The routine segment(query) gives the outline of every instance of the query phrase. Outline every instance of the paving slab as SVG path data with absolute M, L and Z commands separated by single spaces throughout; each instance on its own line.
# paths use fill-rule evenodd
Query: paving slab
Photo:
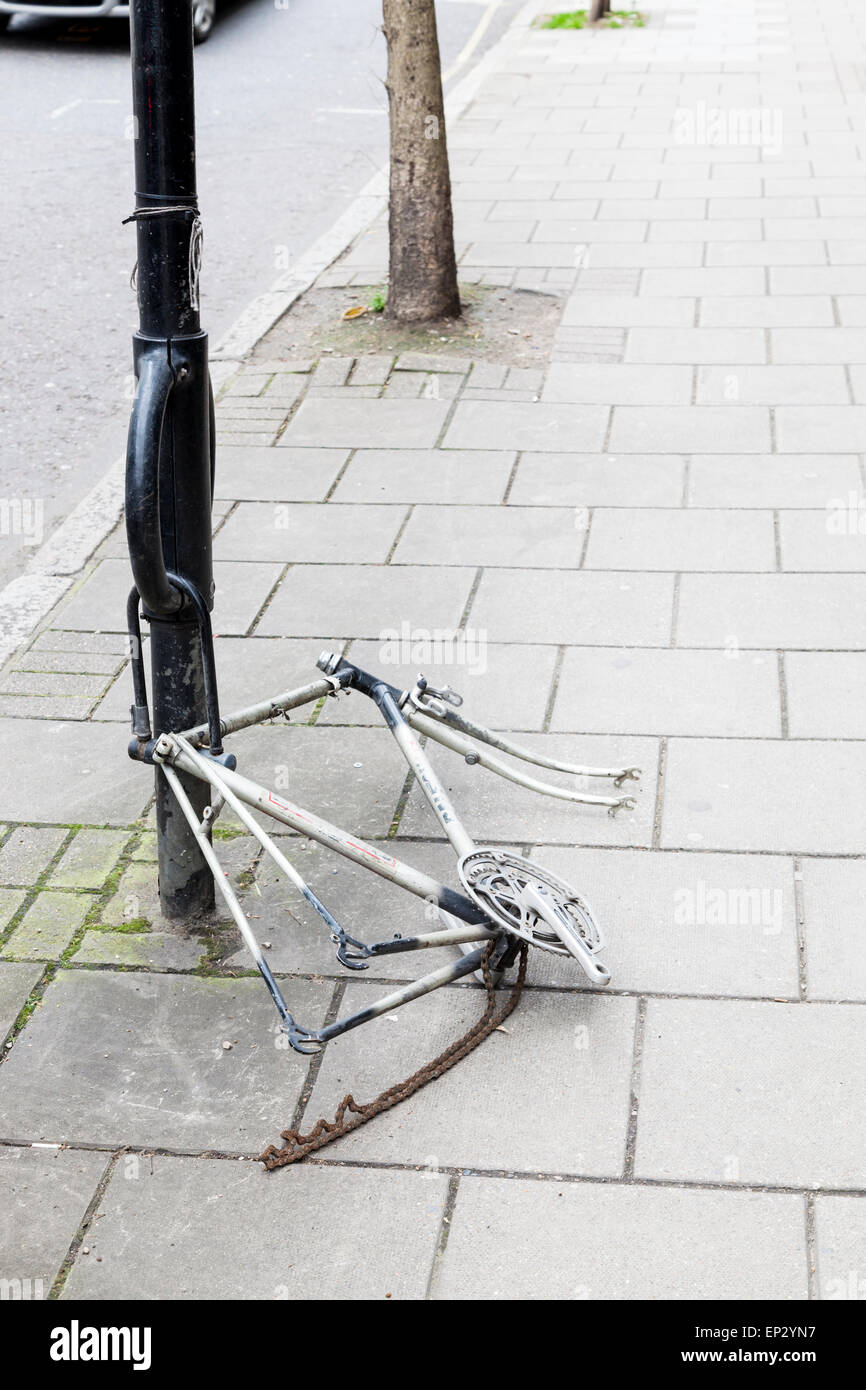
M 679 649 L 603 648 L 580 647 L 567 649 L 557 683 L 557 692 L 550 726 L 552 730 L 654 734 L 779 737 L 781 733 L 781 713 L 776 653 L 712 652 Z
M 485 634 L 469 628 L 439 638 L 407 635 L 378 642 L 352 642 L 347 657 L 363 669 L 378 674 L 400 690 L 411 688 L 422 671 L 432 686 L 439 688 L 448 684 L 464 698 L 463 712 L 471 719 L 495 729 L 541 729 L 545 719 L 558 653 L 554 645 L 498 644 L 488 642 Z M 382 716 L 373 701 L 352 691 L 326 703 L 316 724 L 365 724 L 382 726 Z
M 39 651 L 64 654 L 63 659 L 69 654 L 78 653 L 90 658 L 96 655 L 108 656 L 115 655 L 119 661 L 126 653 L 126 640 L 124 635 L 101 632 L 90 633 L 60 630 L 55 627 L 48 627 L 39 634 L 25 655 Z M 91 669 L 101 670 L 102 666 L 95 666 Z
M 57 865 L 51 872 L 48 881 L 51 887 L 77 889 L 97 889 L 101 887 L 116 864 L 122 851 L 130 838 L 127 832 L 84 828 L 79 830 Z
M 121 661 L 120 655 L 112 655 L 108 653 L 81 651 L 52 651 L 35 645 L 16 657 L 14 663 L 16 670 L 20 672 L 60 672 L 101 674 L 110 675 L 116 673 Z
M 620 997 L 568 996 L 535 992 L 525 997 L 504 1027 L 433 1085 L 340 1141 L 340 1157 L 365 1161 L 615 1176 L 623 1169 L 636 1001 Z M 305 1124 L 332 1113 L 347 1091 L 367 1100 L 432 1058 L 470 1027 L 483 1011 L 483 992 L 477 987 L 443 989 L 342 1038 L 327 1049 L 305 1116 Z M 341 1013 L 364 1006 L 375 997 L 373 987 L 351 983 Z M 534 1097 L 532 1107 L 514 1105 L 517 1094 Z
M 708 328 L 680 327 L 669 328 L 663 333 L 647 328 L 635 328 L 630 331 L 626 361 L 633 363 L 682 363 L 689 366 L 714 363 L 762 363 L 767 360 L 764 333 L 758 328 Z
M 447 1300 L 612 1300 L 807 1299 L 808 1280 L 803 1201 L 797 1195 L 666 1189 L 607 1183 L 564 1183 L 462 1176 L 435 1297 Z
M 785 852 L 862 854 L 862 827 L 866 813 L 866 744 L 850 742 L 676 739 L 669 742 L 661 839 L 662 846 Z
M 443 505 L 498 502 L 502 500 L 516 456 L 514 450 L 424 450 L 370 449 L 356 451 L 334 493 L 334 501 L 341 502 L 435 503 Z
M 125 599 L 132 582 L 127 559 L 105 559 L 53 618 L 56 625 L 100 635 L 100 627 L 119 634 L 126 632 Z M 216 603 L 213 616 L 215 632 L 245 633 L 282 573 L 282 564 L 244 558 L 243 563 L 215 562 Z
M 43 966 L 39 964 L 11 962 L 4 961 L 0 966 L 0 1033 L 4 1036 L 10 1030 L 29 995 L 43 973 Z
M 673 601 L 673 575 L 667 574 L 604 573 L 557 571 L 537 572 L 487 568 L 481 580 L 467 620 L 474 629 L 488 632 L 491 640 L 550 643 L 667 646 L 669 642 Z M 558 594 L 557 605 L 551 605 L 551 593 Z
M 866 518 L 861 523 L 862 501 L 860 493 L 845 497 L 830 497 L 821 511 L 789 511 L 780 516 L 780 539 L 782 566 L 786 571 L 851 571 L 861 573 L 866 569 Z
M 704 248 L 696 243 L 649 243 L 638 240 L 618 244 L 607 236 L 609 228 L 605 227 L 605 241 L 592 243 L 591 257 L 593 268 L 698 267 L 702 265 Z M 825 263 L 820 259 L 823 248 L 820 243 L 815 243 L 813 253 L 816 263 Z M 723 248 L 710 245 L 706 248 L 707 264 L 715 264 L 710 258 L 712 252 Z M 743 243 L 749 253 L 755 254 L 755 243 Z M 763 260 L 747 260 L 735 264 L 764 264 Z M 729 264 L 726 258 L 721 264 Z
M 142 968 L 158 971 L 191 971 L 198 966 L 206 947 L 204 940 L 167 932 L 130 932 L 103 930 L 88 930 L 71 960 L 76 964 L 94 964 L 130 968 Z
M 12 831 L 0 850 L 0 883 L 31 886 L 43 875 L 69 833 L 65 829 L 58 827 L 21 826 Z
M 238 755 L 239 772 L 303 808 L 307 808 L 351 832 L 368 837 L 386 837 L 408 773 L 407 766 L 387 728 L 291 725 L 258 726 L 232 736 L 232 750 Z M 223 812 L 222 823 L 231 823 Z
M 126 631 L 125 610 L 125 596 L 133 584 L 128 558 L 110 558 L 100 561 L 82 583 L 76 586 L 52 617 L 55 626 L 84 630 L 95 634 L 107 627 L 110 631 L 121 633 Z
M 543 451 L 561 451 L 567 449 L 598 452 L 602 448 L 609 417 L 608 407 L 566 404 L 478 401 L 465 401 L 458 404 L 443 441 L 445 448 L 496 448 Z
M 30 1300 L 46 1299 L 108 1162 L 107 1154 L 71 1150 L 3 1147 L 0 1151 L 0 1186 L 4 1216 L 0 1238 L 0 1281 L 4 1289 L 4 1298 Z
M 863 335 L 857 327 L 821 327 L 783 328 L 772 330 L 772 360 L 780 364 L 795 363 L 850 364 L 866 362 L 866 349 L 863 342 Z
M 563 326 L 602 326 L 690 328 L 695 322 L 695 302 L 687 298 L 670 296 L 594 294 L 579 290 L 566 301 L 562 318 Z M 665 205 L 661 202 L 650 205 L 657 211 Z M 622 209 L 622 217 L 628 219 L 628 205 Z
M 221 714 L 225 715 L 290 689 L 307 685 L 319 675 L 315 663 L 322 645 L 314 639 L 265 639 L 254 636 L 223 635 L 215 638 L 214 649 L 217 671 Z M 131 677 L 128 669 L 124 669 L 95 711 L 95 719 L 129 722 L 129 708 L 131 701 Z M 295 718 L 302 720 L 311 714 L 313 705 L 299 709 Z
M 386 1172 L 301 1165 L 269 1175 L 258 1164 L 157 1156 L 146 1162 L 128 1154 L 119 1164 L 102 1199 L 90 1242 L 91 1256 L 79 1254 L 64 1289 L 63 1300 L 157 1300 L 169 1297 L 190 1300 L 264 1299 L 278 1301 L 424 1299 L 445 1204 L 448 1178 L 439 1174 Z M 151 1236 L 159 1228 L 159 1243 Z
M 612 452 L 635 453 L 661 453 L 668 449 L 674 452 L 767 453 L 771 447 L 770 417 L 768 408 L 743 405 L 735 409 L 709 405 L 692 406 L 618 405 L 614 410 L 609 446 Z M 812 445 L 810 451 L 822 446 Z
M 696 507 L 826 507 L 828 498 L 837 497 L 847 498 L 849 493 L 860 489 L 860 478 L 856 455 L 823 454 L 769 455 L 757 457 L 698 455 L 691 457 L 689 473 L 689 504 Z
M 682 500 L 685 464 L 684 457 L 675 455 L 645 455 L 639 458 L 600 454 L 549 454 L 525 452 L 521 456 L 509 495 L 509 504 L 521 506 L 675 506 Z
M 590 849 L 537 845 L 530 857 L 575 887 L 590 902 L 607 942 L 601 956 L 613 975 L 613 988 L 644 993 L 798 998 L 798 948 L 792 860 L 783 857 L 692 853 L 656 853 L 627 849 Z M 576 964 L 543 951 L 531 952 L 527 978 L 532 984 L 550 988 L 588 988 L 588 984 Z
M 125 825 L 140 815 L 152 793 L 152 781 L 129 761 L 124 740 L 112 726 L 38 720 L 0 718 L 0 761 L 7 771 L 0 793 L 0 815 L 10 820 Z
M 853 398 L 854 402 L 862 405 L 866 400 L 866 366 L 854 364 L 847 368 L 847 370 L 851 383 Z
M 368 942 L 435 931 L 444 925 L 434 904 L 397 887 L 384 878 L 313 842 L 295 837 L 280 837 L 276 842 L 350 936 Z M 336 950 L 325 925 L 269 859 L 256 865 L 254 880 L 240 895 L 252 928 L 275 975 L 309 974 L 345 980 L 355 977 L 336 960 Z M 435 950 L 384 956 L 370 963 L 362 979 L 413 980 L 456 959 L 457 947 L 446 947 Z M 438 880 L 459 888 L 455 856 L 449 846 L 441 843 L 396 843 L 387 847 L 389 853 Z M 227 967 L 252 968 L 249 955 L 244 947 L 228 958 Z
M 342 504 L 248 503 L 239 504 L 215 538 L 214 553 L 218 559 L 241 561 L 253 554 L 272 561 L 328 563 L 339 561 L 380 563 L 386 560 L 405 515 L 405 507 L 369 504 L 360 509 Z
M 736 328 L 755 327 L 770 329 L 781 327 L 828 327 L 834 324 L 833 300 L 827 295 L 786 295 L 777 294 L 760 296 L 708 296 L 701 299 L 700 322 L 702 327 Z
M 861 1197 L 834 1196 L 821 1194 L 815 1200 L 816 1267 L 819 1297 L 828 1300 L 863 1300 L 866 1296 L 866 1201 Z
M 757 511 L 743 512 L 697 509 L 599 508 L 594 511 L 585 562 L 587 569 L 642 570 L 717 570 L 725 572 L 771 570 L 775 568 L 773 520 L 771 513 Z
M 58 958 L 69 945 L 95 901 L 89 894 L 45 890 L 39 893 L 6 943 L 1 953 L 4 959 L 50 960 Z
M 257 635 L 309 635 L 320 639 L 337 633 L 343 637 L 381 638 L 388 631 L 400 632 L 403 623 L 408 620 L 410 629 L 430 633 L 436 630 L 459 628 L 476 572 L 468 567 L 370 566 L 348 565 L 319 566 L 292 565 L 257 626 Z M 346 593 L 352 594 L 352 605 L 346 603 Z
M 497 565 L 506 560 L 513 568 L 579 568 L 584 545 L 587 520 L 582 511 L 564 507 L 541 508 L 452 506 L 446 509 L 432 506 L 418 506 L 414 510 L 396 548 L 394 558 L 397 563 L 417 564 L 466 563 L 474 565 Z
M 769 280 L 771 292 L 786 295 L 809 293 L 837 295 L 866 292 L 866 267 L 812 266 L 807 277 L 796 268 L 785 265 L 770 269 Z
M 336 398 L 309 398 L 303 402 L 280 438 L 279 447 L 377 448 L 385 438 L 395 448 L 430 448 L 435 445 L 448 414 L 449 402 L 428 399 L 421 401 L 359 399 L 348 391 Z
M 155 827 L 139 833 L 135 846 L 130 852 L 130 860 L 156 862 L 157 858 L 156 832 Z M 155 816 L 151 823 L 155 825 Z
M 220 450 L 215 483 L 215 497 L 232 500 L 323 501 L 349 455 L 348 450 L 291 448 L 277 450 L 254 446 L 244 447 L 225 447 Z
M 200 1150 L 257 1152 L 268 1135 L 286 1127 L 306 1076 L 307 1061 L 282 1046 L 274 1008 L 260 979 L 201 978 L 129 972 L 64 970 L 54 979 L 0 1074 L 0 1130 L 8 1138 L 118 1145 L 127 1144 Z M 309 1026 L 321 1026 L 332 987 L 299 980 L 292 986 L 290 1007 Z
M 544 402 L 587 404 L 690 404 L 692 397 L 692 368 L 688 366 L 629 366 L 621 364 L 577 363 L 553 362 L 549 367 L 541 397 Z M 670 304 L 689 303 L 685 300 L 669 300 Z M 635 296 L 633 302 L 638 305 L 643 301 Z
M 788 652 L 785 657 L 789 728 L 792 737 L 819 738 L 865 738 L 866 732 L 866 652 Z
M 721 648 L 778 648 L 861 649 L 866 647 L 866 577 L 859 575 L 794 574 L 720 575 L 683 574 L 680 585 L 677 640 L 683 646 Z
M 727 403 L 731 405 L 848 405 L 850 398 L 845 372 L 842 366 L 803 365 L 799 366 L 759 365 L 753 366 L 730 364 L 723 366 L 702 366 L 697 369 L 696 403 L 717 406 Z
M 158 923 L 163 926 L 158 896 L 157 877 L 152 861 L 133 861 L 125 867 L 118 880 L 114 891 L 100 907 L 98 913 L 98 922 L 118 926 L 133 924 Z
M 447 356 L 443 354 L 427 353 L 409 351 L 400 354 L 395 366 L 396 372 L 429 372 L 465 374 L 472 368 L 478 371 L 478 364 L 473 364 L 473 359 Z
M 283 565 L 278 562 L 263 562 L 246 559 L 239 563 L 215 561 L 214 570 L 216 589 L 215 606 L 212 617 L 214 635 L 241 635 L 247 633 L 283 573 Z
M 5 931 L 8 925 L 25 900 L 27 892 L 23 889 L 0 888 L 0 931 Z
M 858 1005 L 656 999 L 649 1001 L 641 1072 L 635 1173 L 638 1178 L 766 1184 L 805 1187 L 863 1188 L 863 1171 L 858 1129 L 863 1117 L 863 1081 L 860 1060 L 866 1040 L 866 1016 Z
M 636 798 L 635 810 L 622 810 L 612 818 L 605 808 L 544 797 L 444 752 L 435 764 L 469 834 L 482 844 L 500 840 L 518 843 L 547 842 L 601 844 L 648 845 L 651 841 L 658 753 L 656 740 L 646 738 L 524 733 L 519 738 L 520 745 L 564 761 L 595 766 L 638 766 L 644 770 L 639 784 L 628 783 Z M 431 809 L 415 781 L 400 820 L 400 836 L 429 836 L 439 829 Z M 572 787 L 596 795 L 624 795 L 606 781 L 588 777 L 581 783 L 571 778 Z M 549 780 L 564 786 L 563 777 L 551 772 Z M 536 770 L 526 763 L 521 766 L 531 774 Z M 549 776 L 541 769 L 542 780 Z
M 739 267 L 758 266 L 771 267 L 780 266 L 813 267 L 826 265 L 828 257 L 827 248 L 822 241 L 811 238 L 793 241 L 774 240 L 756 241 L 735 240 L 708 244 L 705 249 L 705 262 L 708 267 L 725 266 L 735 266 Z
M 565 269 L 574 267 L 573 240 L 581 238 L 582 227 L 578 231 L 567 233 L 563 241 L 556 235 L 557 229 L 553 228 L 556 239 L 542 242 L 515 241 L 499 242 L 487 241 L 474 243 L 460 261 L 460 268 L 483 267 L 486 271 L 504 267 L 512 273 L 515 266 Z M 626 224 L 622 224 L 615 232 L 619 235 Z M 517 230 L 513 224 L 509 229 L 513 235 Z M 586 224 L 587 230 L 593 224 Z
M 806 963 L 807 996 L 812 1000 L 866 1000 L 866 964 L 863 949 L 866 877 L 866 860 L 806 858 L 801 863 Z
M 733 241 L 744 243 L 761 243 L 763 235 L 762 222 L 756 218 L 726 219 L 696 219 L 682 219 L 660 220 L 649 224 L 648 241 L 653 242 L 664 242 L 674 245 L 691 242 L 706 243 L 708 251 L 714 243 L 726 244 Z M 818 235 L 814 224 L 810 224 L 814 236 Z M 751 330 L 727 330 L 744 333 Z
M 0 716 L 18 718 L 32 717 L 36 719 L 81 720 L 86 719 L 94 702 L 92 697 L 80 698 L 57 695 L 53 696 L 35 693 L 15 695 L 0 694 Z
M 62 697 L 83 703 L 85 707 L 104 690 L 107 680 L 107 676 L 77 673 L 10 671 L 0 681 L 3 695 L 18 696 L 30 694 L 43 698 Z
M 766 291 L 765 276 L 758 267 L 713 267 L 677 267 L 675 268 L 646 270 L 641 281 L 641 292 L 651 295 L 688 296 L 703 297 L 709 295 L 764 295 Z M 782 293 L 791 293 L 789 289 L 783 287 Z M 710 180 L 711 187 L 718 180 Z

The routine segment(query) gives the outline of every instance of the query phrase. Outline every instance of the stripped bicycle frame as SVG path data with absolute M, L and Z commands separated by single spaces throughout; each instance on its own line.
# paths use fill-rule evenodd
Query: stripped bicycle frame
M 423 676 L 406 692 L 329 653 L 319 659 L 324 678 L 220 719 L 210 615 L 213 597 L 211 533 L 215 429 L 206 337 L 199 320 L 201 228 L 196 191 L 191 0 L 131 0 L 131 19 L 136 179 L 135 211 L 139 329 L 134 341 L 137 391 L 130 422 L 126 477 L 126 524 L 133 580 L 127 611 L 134 694 L 130 756 L 155 767 L 160 900 L 166 915 L 186 918 L 209 910 L 219 889 L 273 998 L 292 1047 L 304 1053 L 388 1010 L 484 968 L 486 977 L 511 965 L 526 943 L 576 960 L 592 983 L 605 985 L 611 976 L 597 958 L 603 941 L 590 907 L 580 895 L 540 866 L 506 850 L 474 845 L 417 737 L 422 735 L 483 768 L 536 792 L 617 812 L 633 798 L 597 796 L 544 783 L 496 757 L 491 748 L 523 762 L 579 777 L 608 777 L 618 786 L 638 772 L 633 768 L 598 769 L 567 764 L 526 750 L 460 715 L 455 691 L 431 689 Z M 458 858 L 459 892 L 238 774 L 235 755 L 223 752 L 222 737 L 348 689 L 374 700 Z M 462 958 L 389 995 L 372 1007 L 314 1031 L 296 1025 L 213 847 L 212 821 L 226 803 L 325 922 L 343 966 L 360 971 L 381 955 L 453 945 L 467 948 Z M 444 930 L 369 944 L 350 938 L 250 812 L 252 808 L 289 827 L 438 906 Z M 154 737 L 141 648 L 140 608 L 150 625 Z
M 449 688 L 434 690 L 421 676 L 412 690 L 403 691 L 328 652 L 317 661 L 324 677 L 221 719 L 219 712 L 209 613 L 183 578 L 167 571 L 166 580 L 190 597 L 199 617 L 208 721 L 187 731 L 151 735 L 138 614 L 139 593 L 133 588 L 127 608 L 135 699 L 130 757 L 160 766 L 276 1006 L 292 1048 L 303 1053 L 314 1052 L 330 1040 L 401 1005 L 478 971 L 489 942 L 495 942 L 489 967 L 497 973 L 513 963 L 524 940 L 559 955 L 573 955 L 593 984 L 608 984 L 610 973 L 596 958 L 603 941 L 587 902 L 539 866 L 504 851 L 476 847 L 415 734 L 422 734 L 480 766 L 532 790 L 569 801 L 606 807 L 610 814 L 635 805 L 632 796 L 596 796 L 538 781 L 486 752 L 483 745 L 495 747 L 523 761 L 578 776 L 612 779 L 617 786 L 639 774 L 637 767 L 597 768 L 568 764 L 528 751 L 456 713 L 462 698 Z M 458 870 L 466 892 L 458 891 L 238 773 L 235 755 L 223 752 L 223 737 L 351 689 L 374 700 L 459 860 Z M 313 1031 L 295 1022 L 211 842 L 212 821 L 227 804 L 328 926 L 339 962 L 350 970 L 365 970 L 372 959 L 397 953 L 449 946 L 473 947 L 459 959 L 385 996 L 372 1006 Z M 368 944 L 349 936 L 253 816 L 251 807 L 437 906 L 446 926 L 443 930 Z M 211 802 L 200 817 L 177 774 L 207 783 Z

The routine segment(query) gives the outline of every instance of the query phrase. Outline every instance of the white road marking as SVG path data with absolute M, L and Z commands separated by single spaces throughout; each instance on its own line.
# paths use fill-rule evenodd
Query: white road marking
M 117 105 L 121 104 L 119 99 L 106 99 L 90 98 L 84 99 L 79 97 L 68 103 L 62 106 L 57 108 L 50 113 L 50 118 L 55 119 L 84 104 L 92 104 Z
M 443 87 L 450 79 L 471 57 L 484 35 L 500 5 L 501 0 L 491 0 L 472 34 L 453 64 L 442 76 Z

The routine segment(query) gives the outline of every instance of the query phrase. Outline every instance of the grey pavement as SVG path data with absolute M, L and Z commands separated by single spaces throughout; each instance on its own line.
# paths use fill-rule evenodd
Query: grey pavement
M 270 1003 L 232 926 L 220 915 L 187 931 L 159 915 L 150 775 L 127 760 L 123 530 L 108 538 L 46 621 L 0 673 L 0 1013 L 6 1033 L 0 1072 L 0 1182 L 12 1217 L 0 1243 L 0 1276 L 56 1298 L 752 1299 L 863 1298 L 866 1285 L 864 1122 L 866 815 L 866 541 L 862 433 L 866 403 L 866 131 L 860 63 L 866 20 L 842 0 L 816 7 L 775 0 L 725 13 L 714 0 L 658 1 L 640 31 L 517 31 L 449 136 L 464 282 L 554 296 L 559 320 L 550 357 L 531 369 L 431 352 L 289 361 L 266 339 L 218 398 L 215 649 L 226 708 L 306 682 L 325 646 L 403 686 L 420 670 L 461 690 L 469 715 L 560 759 L 640 765 L 635 809 L 611 819 L 599 808 L 540 798 L 442 751 L 436 762 L 473 836 L 527 854 L 586 893 L 604 926 L 612 985 L 595 989 L 565 960 L 534 952 L 523 1000 L 504 1026 L 444 1078 L 302 1165 L 265 1175 L 254 1158 L 286 1125 L 329 1118 L 346 1091 L 365 1101 L 427 1061 L 478 1017 L 484 998 L 475 982 L 451 987 L 344 1036 L 312 1062 L 285 1050 Z M 452 856 L 388 736 L 355 693 L 231 739 L 243 771 L 437 877 L 456 882 Z M 293 1012 L 311 1026 L 366 1004 L 424 969 L 419 953 L 349 978 L 310 911 L 261 859 L 254 839 L 224 812 L 214 842 Z M 281 827 L 279 843 L 353 935 L 375 940 L 431 926 L 430 906 Z M 387 271 L 384 223 L 376 223 L 320 280 L 333 287 L 378 283 Z

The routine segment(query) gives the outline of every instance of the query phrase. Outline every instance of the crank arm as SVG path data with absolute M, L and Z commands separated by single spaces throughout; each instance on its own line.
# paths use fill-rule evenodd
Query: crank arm
M 442 745 L 462 755 L 470 765 L 478 765 L 516 784 L 545 795 L 580 804 L 605 806 L 612 815 L 622 809 L 633 809 L 636 803 L 634 797 L 603 797 L 572 791 L 539 781 L 515 769 L 476 746 L 470 739 L 451 729 L 444 728 L 434 720 L 413 710 L 407 714 L 407 720 L 418 732 L 422 732 Z M 560 769 L 566 765 L 552 764 Z M 583 769 L 571 769 L 580 773 Z
M 611 778 L 618 787 L 628 780 L 637 780 L 641 774 L 641 769 L 636 767 L 600 768 L 566 763 L 529 750 L 469 719 L 439 701 L 425 702 L 414 705 L 406 714 L 409 723 L 414 723 L 416 713 L 422 716 L 428 715 L 475 739 L 523 761 L 552 770 L 579 776 Z
M 551 900 L 548 894 L 533 885 L 526 885 L 520 897 L 522 906 L 532 911 L 550 926 L 564 946 L 577 961 L 589 979 L 599 985 L 608 985 L 612 976 L 606 967 L 596 959 L 595 953 L 589 948 L 561 910 Z

